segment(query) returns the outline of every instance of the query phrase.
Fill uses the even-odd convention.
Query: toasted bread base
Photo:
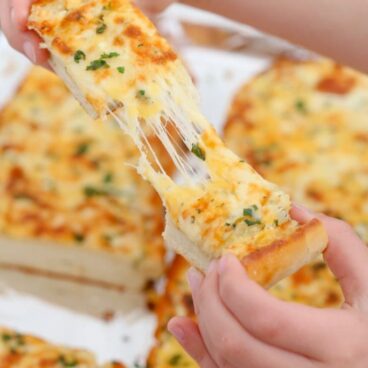
[[[316,219],[314,219],[308,223],[299,227],[292,235],[285,239],[276,241],[269,245],[243,258],[241,262],[244,266],[250,278],[266,288],[269,288],[279,281],[295,272],[303,266],[309,263],[327,248],[328,239],[327,234],[321,222]],[[171,219],[167,215],[164,237],[169,248],[180,254],[201,271],[205,272],[213,259],[206,254],[195,244],[187,239],[187,237],[174,225]]]

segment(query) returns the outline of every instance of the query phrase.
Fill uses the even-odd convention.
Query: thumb
[[[365,244],[358,236],[350,225],[345,222],[320,214],[315,214],[300,206],[295,206],[292,211],[292,216],[297,220],[304,222],[314,218],[319,219],[323,224],[328,234],[329,240],[329,244],[324,254],[325,261],[338,280],[342,288],[346,302],[348,305],[362,309],[368,310],[368,249]]]

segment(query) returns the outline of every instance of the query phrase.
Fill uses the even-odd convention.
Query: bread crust
[[[328,239],[327,234],[321,222],[314,218],[312,221],[300,227],[288,238],[276,241],[269,245],[243,258],[241,262],[247,271],[250,278],[266,288],[270,287],[282,279],[293,273],[316,258],[327,247]]]
[[[265,247],[244,257],[241,261],[249,276],[252,279],[264,287],[269,288],[282,279],[297,271],[300,268],[310,262],[326,249],[328,242],[327,234],[321,222],[316,219],[312,219],[309,223],[302,225],[293,233],[289,237],[276,241]],[[205,272],[213,259],[206,254],[197,246],[191,242],[175,226],[171,220],[167,217],[167,224],[164,235],[168,246],[181,255],[190,263],[203,272]]]

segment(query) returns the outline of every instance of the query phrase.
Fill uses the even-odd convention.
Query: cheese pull
[[[200,112],[198,94],[183,64],[166,41],[159,34],[151,22],[128,0],[38,0],[33,4],[29,21],[29,28],[36,31],[44,41],[44,45],[51,53],[50,64],[70,88],[75,96],[93,117],[112,117],[133,140],[141,153],[137,171],[151,183],[160,195],[167,211],[167,227],[164,235],[169,246],[186,257],[189,261],[200,269],[205,270],[210,260],[221,257],[225,253],[232,252],[242,261],[252,277],[266,287],[293,272],[323,251],[327,244],[327,236],[322,226],[317,220],[305,225],[300,225],[291,219],[289,214],[291,206],[289,197],[276,186],[265,180],[246,163],[224,146],[214,129]],[[179,185],[164,170],[143,126],[148,126],[151,132],[160,139],[184,179]],[[187,161],[187,151],[200,165],[200,171]]]

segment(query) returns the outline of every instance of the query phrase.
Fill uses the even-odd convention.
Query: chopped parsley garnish
[[[114,180],[114,176],[113,173],[109,172],[110,173],[106,173],[103,179],[103,182],[107,184],[112,182]]]
[[[274,223],[276,227],[279,226],[279,222],[276,218],[276,220],[274,220]]]
[[[87,186],[85,187],[84,188],[84,193],[86,197],[93,197],[100,196],[104,196],[109,194],[107,191],[96,187],[91,186]]]
[[[259,220],[250,220],[246,219],[245,222],[248,226],[260,225],[261,223],[261,221]]]
[[[101,54],[101,57],[99,58],[104,59],[110,59],[116,57],[118,57],[120,54],[116,52],[111,52],[109,53],[105,53]]]
[[[138,95],[143,97],[143,95],[144,97],[146,93],[145,90],[139,90],[138,93]]]
[[[193,144],[192,147],[191,152],[195,155],[200,159],[204,161],[205,161],[206,157],[205,153],[198,144]]]
[[[295,104],[295,107],[298,111],[302,113],[306,113],[307,111],[306,105],[305,101],[301,100],[297,100]]]
[[[62,367],[69,368],[76,367],[78,365],[78,361],[75,359],[68,359],[64,356],[62,355],[58,358],[58,362]]]
[[[104,33],[107,28],[107,25],[105,23],[101,23],[103,24],[100,24],[96,30],[97,35],[98,34],[100,34]]]
[[[121,67],[117,67],[117,71],[122,74],[126,73],[125,72],[125,67],[119,66]]]
[[[74,240],[79,243],[83,242],[85,240],[85,236],[82,234],[78,233],[74,233]]]
[[[107,62],[103,59],[99,59],[92,61],[89,66],[88,65],[86,69],[87,71],[94,70],[109,68],[110,67]]]
[[[77,50],[74,55],[74,60],[77,64],[78,63],[82,60],[85,60],[86,58],[86,56],[84,52],[80,50]]]
[[[2,333],[1,339],[5,342],[10,341],[12,338],[13,337],[9,334],[4,333],[3,335]]]
[[[139,48],[145,46],[143,45],[145,44],[141,43],[136,46]]]
[[[243,210],[243,216],[248,216],[252,217],[253,215],[253,209],[251,208],[247,208]]]
[[[175,354],[175,355],[171,357],[168,363],[170,364],[168,365],[175,366],[181,361],[182,357],[180,354]]]
[[[89,151],[90,145],[89,143],[82,143],[76,147],[75,156],[82,156],[86,154]]]

